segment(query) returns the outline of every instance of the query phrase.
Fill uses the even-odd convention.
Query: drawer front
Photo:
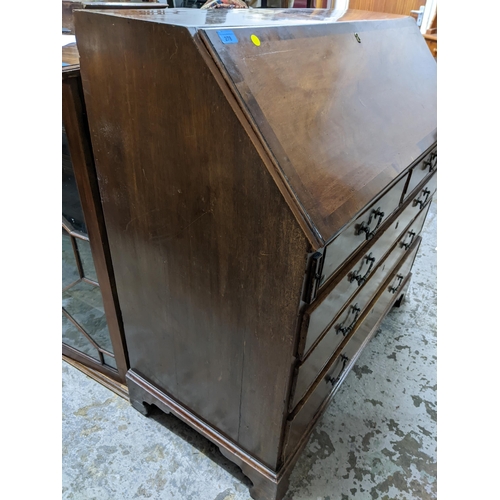
[[[424,208],[418,215],[410,226],[402,233],[400,238],[398,242],[398,245],[404,248],[408,249],[420,233],[422,229],[428,213],[430,206],[429,202]]]
[[[304,346],[299,353],[300,358],[305,357],[310,349],[347,302],[371,277],[383,258],[414,217],[416,212],[415,207],[410,204],[375,242],[371,247],[367,248],[366,254],[342,277],[331,292],[321,301],[316,301],[304,315],[304,331],[302,335],[305,337]],[[418,235],[425,219],[429,205],[420,212],[412,225],[412,231]]]
[[[329,279],[346,259],[359,247],[368,241],[377,233],[378,229],[384,222],[398,207],[400,203],[407,178],[405,175],[401,180],[396,183],[388,192],[375,202],[361,215],[346,228],[326,247],[324,257],[323,274],[320,282],[320,286],[326,283]]]
[[[413,200],[412,205],[414,207],[418,210],[430,199],[431,199],[436,190],[437,186],[437,175],[438,174],[434,173],[428,182],[424,186],[424,187],[419,190]]]
[[[437,169],[437,148],[433,148],[433,150],[426,155],[424,157],[417,165],[411,169],[410,173],[410,177],[408,187],[406,191],[405,198],[407,198],[424,179],[425,177],[429,175]]]
[[[284,460],[291,456],[302,438],[308,430],[316,415],[324,403],[339,386],[355,362],[371,333],[378,325],[381,319],[390,306],[399,296],[398,291],[403,291],[410,277],[410,271],[414,258],[414,254],[397,273],[385,287],[383,292],[357,328],[355,332],[339,355],[325,374],[302,408],[298,412],[289,423],[284,450]],[[400,280],[398,275],[405,274],[406,278]]]
[[[423,222],[419,217],[415,224],[415,228],[405,232],[400,241],[373,274],[370,280],[354,295],[349,304],[330,324],[330,328],[298,368],[297,379],[291,407],[293,409],[304,396],[343,340],[355,327],[357,321],[378,291],[380,287],[397,265],[401,265],[401,260],[408,251],[410,254],[401,266],[407,265],[407,261],[412,261],[419,243],[415,237],[408,236],[408,233],[420,232]]]

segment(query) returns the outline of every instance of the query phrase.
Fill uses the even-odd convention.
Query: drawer
[[[426,184],[419,190],[417,192],[412,201],[411,206],[417,211],[419,210],[431,199],[437,188],[437,176],[436,171]]]
[[[323,269],[320,283],[320,287],[324,285],[347,258],[358,248],[372,238],[377,232],[379,228],[398,207],[402,197],[407,178],[407,176],[403,176],[392,188],[369,207],[356,219],[351,223],[330,243],[325,248]]]
[[[411,231],[415,233],[414,237],[419,234],[427,213],[429,204],[418,214],[412,224],[412,219],[415,215],[416,211],[414,206],[410,205],[398,217],[375,241],[371,246],[367,248],[366,252],[334,286],[324,299],[315,301],[304,314],[302,330],[303,346],[299,350],[299,356],[302,360],[311,348],[347,302],[359,289],[363,285],[369,280],[384,257],[411,222]]]
[[[411,169],[409,174],[410,176],[409,183],[406,191],[405,198],[410,195],[415,189],[424,179],[427,176],[437,169],[437,148],[433,148],[433,150],[423,157],[421,161]]]
[[[421,238],[409,237],[408,232],[415,234],[416,230],[420,232],[423,222],[419,217],[414,229],[404,233],[401,239],[388,256],[374,272],[371,278],[354,296],[348,304],[330,324],[328,330],[321,340],[304,360],[298,369],[294,394],[290,408],[293,409],[304,396],[344,339],[355,327],[358,320],[383,283],[389,276],[398,264],[403,268],[408,265],[408,261],[414,262],[413,260]],[[402,261],[404,255],[408,252],[406,258]]]
[[[405,269],[401,268],[393,277],[384,284],[384,288],[377,300],[365,314],[355,332],[343,348],[340,354],[327,369],[323,370],[321,374],[321,379],[303,406],[296,413],[292,412],[289,417],[289,421],[283,455],[284,461],[291,456],[316,419],[323,406],[338,388],[351,368],[372,334],[376,329],[390,307],[405,288],[411,276],[410,270],[413,263],[413,257],[406,262]],[[406,275],[402,280],[397,276]]]

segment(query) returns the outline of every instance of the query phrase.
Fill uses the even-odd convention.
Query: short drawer
[[[409,205],[398,217],[376,240],[371,247],[367,248],[366,252],[338,281],[324,299],[315,301],[304,314],[302,330],[303,346],[299,351],[299,357],[304,358],[308,352],[328,326],[335,318],[347,302],[371,277],[387,253],[408,226],[406,233],[412,232],[413,237],[419,234],[426,216],[429,204],[419,214],[415,209],[414,205]],[[411,222],[416,213],[419,215]],[[410,233],[407,238],[412,238]],[[408,227],[410,223],[412,228]]]
[[[406,213],[405,217],[409,218],[409,220],[412,220],[432,198],[436,190],[437,184],[437,173],[435,172],[422,187],[413,193],[410,200],[405,201],[408,205],[403,213]]]
[[[424,156],[422,160],[410,170],[410,177],[407,189],[405,195],[405,199],[412,194],[416,187],[429,175],[437,169],[437,148],[434,148],[431,152]]]
[[[420,243],[420,239],[408,237],[409,232],[413,234],[421,229],[423,222],[420,217],[413,230],[406,232],[398,243],[387,257],[376,270],[371,278],[354,296],[348,304],[330,324],[328,330],[321,340],[304,360],[298,369],[294,394],[291,406],[292,410],[304,396],[344,339],[356,326],[357,321],[378,291],[380,287],[398,264],[404,269],[408,261],[413,261],[417,249]],[[402,262],[405,252],[409,253]]]
[[[362,319],[355,332],[346,344],[339,355],[328,368],[322,371],[321,379],[305,403],[297,413],[292,412],[290,415],[283,455],[284,461],[291,456],[302,439],[308,432],[319,415],[322,408],[343,381],[369,339],[372,332],[376,329],[390,307],[405,288],[411,276],[410,270],[413,263],[413,258],[405,262],[405,268],[401,268],[393,277],[385,283],[384,290],[376,301]],[[399,279],[401,275],[405,275],[403,279]]]
[[[399,206],[408,176],[404,176],[386,193],[369,207],[355,220],[344,229],[325,249],[322,275],[320,286],[326,283],[329,279],[346,259],[359,247],[374,236],[385,221]]]

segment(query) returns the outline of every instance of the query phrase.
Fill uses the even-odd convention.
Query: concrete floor
[[[318,424],[293,472],[287,499],[302,500],[402,500],[436,499],[436,206],[434,200],[423,231],[423,241],[414,266],[412,282],[403,307],[392,310],[363,353]],[[249,500],[248,482],[239,469],[221,455],[217,448],[172,416],[158,412],[148,419],[135,411],[128,403],[63,361],[63,499],[127,500],[132,499],[209,500]]]

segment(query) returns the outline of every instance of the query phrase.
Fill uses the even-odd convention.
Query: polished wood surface
[[[374,235],[374,237],[381,233],[386,232],[390,226],[390,222],[391,216],[387,217],[381,200],[380,206],[378,202],[371,206],[369,211],[364,213],[354,221],[354,224],[349,224],[345,231],[341,232],[339,236],[326,246],[323,255],[323,265],[320,286],[324,289],[329,288],[329,281],[334,280],[341,270],[339,266],[341,262],[347,263],[346,256],[348,247],[355,248],[362,252],[369,244],[370,240],[369,236]],[[419,209],[419,206],[410,206],[406,212],[404,222],[407,223],[415,216]],[[412,183],[411,175],[405,190],[402,194],[402,201],[408,198],[409,187],[415,190],[418,186]],[[363,226],[364,223],[368,233],[367,234],[360,230]],[[381,225],[377,228],[378,222],[376,221],[381,221]],[[424,180],[428,180],[432,172]],[[423,158],[429,157],[426,153]],[[360,242],[360,237],[365,239]]]
[[[323,367],[334,354],[336,349],[350,331],[351,326],[355,325],[360,315],[362,315],[382,284],[392,272],[394,268],[401,260],[406,253],[411,251],[410,247],[401,245],[407,240],[406,231],[402,238],[394,244],[389,254],[384,257],[380,264],[368,277],[364,286],[358,288],[352,297],[343,297],[337,303],[339,307],[324,311],[321,306],[314,311],[316,315],[321,314],[326,321],[323,324],[321,339],[311,352],[299,366],[297,372],[293,398],[291,399],[290,410],[294,409],[302,399],[307,399],[307,393],[311,392],[318,383],[317,378]],[[417,217],[414,224],[415,238],[420,232],[425,217]]]
[[[262,464],[244,450],[237,446],[222,433],[168,395],[158,390],[158,387],[131,369],[127,375],[127,380],[129,387],[130,399],[132,406],[144,415],[148,415],[149,407],[153,404],[166,413],[171,413],[218,446],[222,454],[240,467],[245,475],[250,478],[253,484],[250,489],[251,497],[264,500],[282,498],[287,489],[287,479],[283,481],[283,471],[278,473]]]
[[[187,31],[167,26],[159,32],[154,23],[131,23],[126,19],[81,11],[76,13],[76,25],[88,114],[124,324],[131,368],[156,384],[195,413],[212,424],[270,467],[277,467],[289,372],[292,362],[299,301],[308,249],[304,235]],[[169,66],[170,78],[158,78],[158,66],[163,59]],[[123,73],[122,68],[141,66],[143,71]],[[177,51],[167,49],[175,40]],[[116,106],[115,102],[127,102],[128,106]],[[128,119],[130,109],[136,118]]]
[[[417,225],[425,219],[426,210],[422,210],[420,214],[415,218],[415,207],[408,204],[391,219],[390,224],[378,237],[371,240],[371,244],[363,249],[362,257],[353,264],[349,264],[344,267],[344,273],[327,286],[326,290],[310,305],[304,313],[302,326],[304,347],[299,346],[298,354],[302,360],[307,356],[311,349],[315,347],[324,334],[333,324],[337,316],[341,312],[343,307],[372,276],[383,262],[395,241],[411,227]],[[359,276],[359,281],[353,278]],[[350,269],[346,274],[345,269]]]
[[[251,497],[260,500],[279,500],[285,495],[290,472],[325,404],[392,303],[401,300],[419,239],[403,234],[406,228],[423,222],[418,215],[431,199],[436,176],[425,176],[410,195],[406,195],[411,169],[435,144],[435,64],[412,20],[384,15],[373,23],[358,12],[277,9],[217,11],[167,9],[163,11],[76,11],[75,18],[83,85],[100,191],[130,362],[127,378],[132,405],[146,415],[151,403],[177,416],[215,443],[252,481]],[[293,406],[300,368],[305,366],[302,320],[310,312],[321,307],[324,299],[378,241],[387,259],[358,291],[365,299],[363,310],[339,345],[326,348],[327,360],[316,361],[297,405]],[[387,216],[371,242],[348,246],[333,278],[320,287],[322,255],[328,254],[327,244],[375,207],[374,202],[388,199]],[[326,326],[350,307],[350,293],[326,321]],[[308,359],[315,360],[327,332],[320,332],[316,344],[309,347]],[[368,319],[361,341],[350,343]],[[401,53],[408,51],[420,77]],[[349,367],[342,360],[343,349],[348,349]]]
[[[146,19],[151,22],[204,29],[203,38],[222,63],[221,68],[235,85],[238,99],[269,152],[289,192],[290,202],[303,218],[310,231],[309,238],[313,247],[318,248],[337,234],[339,230],[389,183],[395,181],[406,167],[436,141],[436,67],[428,62],[428,50],[413,20],[385,14],[330,10],[222,10],[169,9],[164,11],[123,11],[109,15],[131,19]],[[238,26],[239,43],[223,45],[214,28],[227,25]],[[267,36],[263,25],[278,25],[272,36]],[[252,33],[263,39],[259,48],[251,42]],[[307,25],[323,24],[310,37]],[[367,22],[381,17],[390,16],[386,23]],[[357,43],[354,34],[363,35],[364,43]],[[308,137],[305,143],[297,141],[297,137]],[[360,60],[358,65],[349,64],[353,58]],[[334,53],[343,55],[341,59],[330,57]],[[296,82],[288,87],[283,81]],[[296,22],[307,26],[293,26]]]
[[[387,223],[387,221],[399,206],[407,180],[405,176],[380,197],[359,216],[346,227],[326,248],[324,254],[324,263],[322,273],[323,274],[320,285],[324,287],[340,267],[355,249],[366,247],[369,241],[366,233],[360,230],[361,227],[365,227],[370,235],[374,236],[383,231]]]
[[[236,87],[240,97],[269,147],[290,187],[323,242],[328,241],[386,186],[397,178],[409,164],[436,141],[436,66],[429,63],[428,49],[413,20],[406,18],[377,23],[334,23],[316,27],[312,36],[310,28],[301,26],[279,27],[270,33],[267,29],[241,28],[238,32],[240,44],[223,44],[214,29],[205,32]],[[257,35],[261,41],[259,48],[251,42],[251,35]],[[356,42],[355,33],[360,37],[361,43]]]
[[[383,319],[394,303],[399,300],[400,295],[392,294],[389,290],[389,282],[387,282],[369,308],[366,314],[361,318],[358,326],[349,340],[343,341],[338,350],[347,357],[348,361],[344,368],[340,355],[333,358],[333,362],[329,364],[320,376],[324,379],[323,383],[316,388],[299,412],[288,421],[287,438],[284,451],[285,464],[294,459],[305,445],[316,423],[340,386],[369,340],[374,335]],[[401,285],[401,292],[404,293],[404,288],[408,283],[412,273],[408,273]],[[336,380],[332,387],[331,380]]]

